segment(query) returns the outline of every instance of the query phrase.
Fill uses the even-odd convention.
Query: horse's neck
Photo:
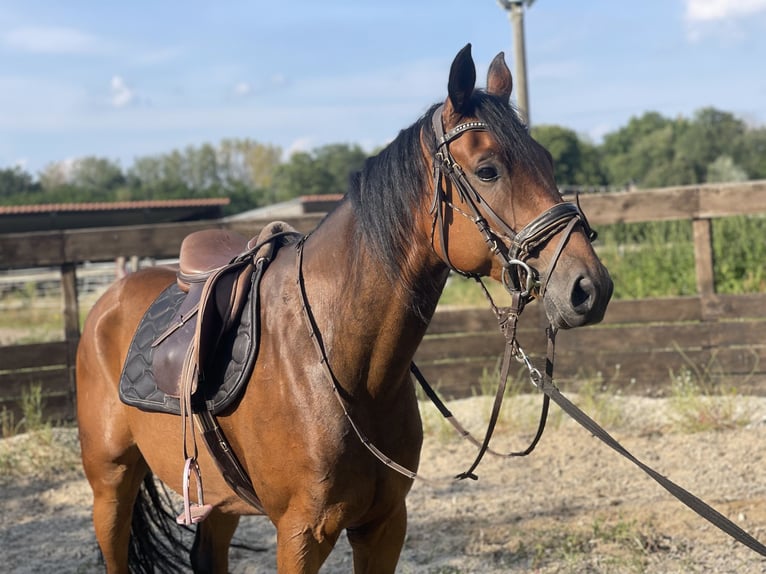
[[[432,317],[446,273],[426,248],[415,245],[407,261],[423,279],[422,284],[415,284],[412,291],[401,286],[399,276],[391,277],[383,265],[371,252],[365,240],[355,241],[357,221],[348,202],[342,205],[311,235],[304,248],[303,272],[309,302],[334,372],[346,390],[353,393],[363,387],[366,393],[374,395],[392,390],[391,386],[405,380],[410,363]],[[440,287],[434,290],[434,281]]]

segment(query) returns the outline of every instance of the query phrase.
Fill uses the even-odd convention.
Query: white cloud
[[[290,157],[296,153],[303,152],[308,152],[316,146],[311,142],[313,141],[311,137],[301,137],[291,142],[287,149],[283,153],[283,159],[288,161]]]
[[[20,168],[18,169],[26,170],[29,163],[29,159],[25,157],[24,157],[16,159],[13,163],[13,167]]]
[[[7,32],[3,37],[3,42],[12,49],[24,52],[43,54],[74,54],[95,53],[104,49],[104,44],[97,38],[73,28],[61,27],[20,27]]]
[[[135,100],[135,92],[130,88],[122,77],[118,75],[112,77],[110,86],[111,92],[110,102],[114,108],[122,108],[127,106]]]
[[[249,83],[245,82],[238,82],[234,88],[235,95],[243,97],[249,95],[252,91],[252,87]]]
[[[686,0],[686,19],[690,22],[710,22],[734,19],[746,16],[760,12],[766,11],[766,0]]]
[[[697,42],[706,37],[716,37],[728,43],[742,41],[747,37],[748,20],[760,14],[766,13],[766,0],[685,0],[686,9],[685,20],[687,39],[691,42]]]

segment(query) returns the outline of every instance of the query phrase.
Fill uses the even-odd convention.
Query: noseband
[[[516,233],[492,208],[469,182],[464,171],[449,151],[449,143],[469,131],[489,131],[487,124],[480,121],[471,121],[460,124],[445,133],[442,121],[443,104],[432,113],[432,126],[438,142],[433,159],[434,199],[430,211],[433,219],[431,243],[433,247],[436,227],[440,227],[441,250],[446,263],[454,271],[464,276],[473,277],[477,275],[456,268],[450,260],[445,240],[447,229],[444,219],[445,206],[473,221],[495,258],[499,259],[502,266],[502,283],[510,293],[517,293],[523,301],[529,300],[536,289],[543,295],[560,254],[577,223],[582,225],[589,239],[594,240],[596,236],[578,205],[570,202],[561,202],[544,211]],[[561,230],[565,230],[549,266],[545,280],[540,285],[538,272],[526,263],[527,258]],[[448,199],[442,183],[448,178],[461,202],[468,206],[470,213],[465,212]]]

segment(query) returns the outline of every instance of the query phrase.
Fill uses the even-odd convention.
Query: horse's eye
[[[483,181],[488,182],[497,179],[499,175],[495,167],[490,165],[486,165],[478,168],[475,173],[477,177]]]

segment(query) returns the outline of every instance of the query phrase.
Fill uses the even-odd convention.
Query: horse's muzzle
[[[600,265],[594,271],[572,274],[567,280],[560,283],[552,281],[547,290],[543,302],[548,319],[554,327],[565,329],[577,327],[600,322],[603,318],[613,291],[613,283],[606,268]]]

